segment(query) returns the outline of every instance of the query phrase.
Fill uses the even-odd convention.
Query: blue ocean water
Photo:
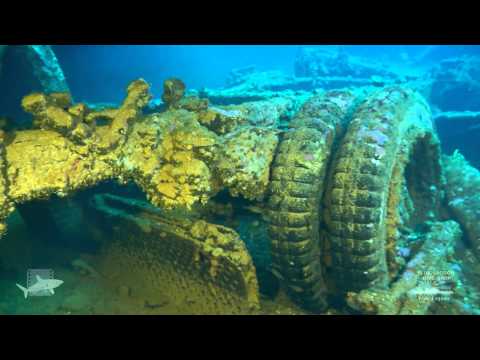
[[[292,63],[299,46],[243,46],[195,45],[158,45],[106,46],[96,45],[94,46],[53,46],[58,58],[65,72],[73,93],[80,99],[92,101],[118,101],[122,99],[124,85],[133,79],[143,77],[153,84],[152,91],[157,94],[161,94],[164,79],[170,77],[177,77],[182,79],[189,88],[216,87],[224,86],[226,78],[231,69],[255,64],[260,71],[278,69],[289,73],[293,72]],[[95,83],[102,83],[101,87],[91,85]]]
[[[220,87],[225,85],[225,80],[231,69],[255,65],[259,71],[274,70],[281,70],[289,75],[293,75],[295,57],[303,46],[299,45],[128,45],[58,45],[53,48],[65,73],[73,94],[77,99],[84,101],[117,102],[122,99],[124,86],[130,81],[139,77],[147,79],[153,86],[152,91],[156,94],[161,94],[164,79],[170,77],[180,77],[189,88]],[[446,58],[460,56],[467,54],[480,55],[480,49],[476,46],[453,45],[449,46],[395,45],[319,45],[310,47],[332,51],[342,48],[349,54],[365,57],[366,60],[378,61],[396,66],[408,66],[411,70],[422,69],[426,66],[432,65]],[[416,58],[421,56],[420,60],[415,62]]]

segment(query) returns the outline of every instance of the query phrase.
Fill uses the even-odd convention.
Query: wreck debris
[[[452,154],[456,150],[460,151],[473,166],[480,170],[480,158],[479,143],[477,139],[480,132],[480,112],[475,111],[463,111],[459,112],[440,112],[435,115],[435,122],[440,139],[443,152],[447,154]]]
[[[25,97],[22,103],[25,109],[34,115],[36,124],[41,128],[14,132],[8,144],[4,149],[2,183],[4,196],[1,200],[2,218],[6,217],[14,208],[15,204],[56,194],[62,197],[76,190],[90,186],[104,180],[115,179],[122,183],[133,180],[145,191],[149,200],[155,205],[169,208],[180,207],[191,208],[196,204],[205,204],[209,198],[226,186],[239,182],[238,194],[250,196],[252,189],[240,184],[261,184],[262,188],[256,189],[255,196],[261,198],[268,179],[269,162],[275,147],[277,135],[275,129],[263,129],[260,137],[254,129],[241,131],[245,136],[235,137],[219,136],[200,124],[199,119],[204,110],[197,112],[173,108],[165,112],[143,116],[141,111],[150,98],[147,82],[138,79],[128,86],[126,98],[119,108],[91,111],[83,104],[72,105],[68,94],[58,93],[48,95],[36,93]],[[243,163],[228,163],[234,149],[250,149]],[[102,126],[95,124],[101,118],[107,118],[111,123]],[[245,170],[230,171],[227,166],[245,166]],[[254,152],[252,146],[262,148],[264,152]]]
[[[138,200],[123,198],[107,194],[94,196],[92,208],[99,220],[95,226],[102,227],[106,220],[114,220],[117,225],[112,234],[113,241],[105,242],[102,252],[102,273],[112,280],[111,286],[115,287],[120,282],[136,292],[136,296],[144,295],[155,301],[155,294],[162,293],[168,294],[172,301],[178,303],[186,303],[192,313],[214,313],[223,314],[250,313],[259,310],[259,300],[258,285],[254,265],[245,245],[234,231],[224,227],[207,223],[201,220],[192,220],[176,217],[149,204]]]
[[[167,120],[168,124],[157,147],[158,151],[156,168],[152,169],[148,166],[142,174],[147,182],[140,182],[141,187],[145,190],[150,200],[154,204],[169,208],[173,207],[177,204],[182,204],[190,208],[197,202],[206,203],[207,199],[219,190],[219,186],[213,172],[213,165],[216,154],[218,139],[216,135],[200,125],[197,120],[195,114],[184,110],[174,110],[164,115],[163,120]],[[136,157],[137,148],[133,148],[129,144],[126,150]]]
[[[456,151],[452,156],[444,156],[443,160],[446,180],[446,187],[445,189],[448,205],[457,221],[462,225],[465,230],[469,244],[477,258],[480,260],[480,171],[469,164],[460,152]]]
[[[480,75],[478,71],[480,64],[479,58],[475,56],[464,56],[462,57],[450,58],[441,61],[419,80],[420,87],[423,87],[423,92],[434,106],[436,106],[442,111],[479,111],[480,107],[477,100],[480,95]]]
[[[149,91],[149,86],[142,78],[131,83],[127,89],[127,96],[122,104],[118,109],[110,110],[105,110],[98,113],[94,112],[87,115],[86,119],[87,123],[92,123],[99,117],[111,119],[111,123],[107,126],[97,128],[94,134],[97,138],[93,144],[95,149],[104,153],[124,144],[131,129],[131,125],[141,114],[142,108],[146,106],[151,98]]]
[[[209,107],[207,110],[203,111],[199,114],[199,122],[210,130],[220,135],[225,134],[231,132],[235,129],[240,125],[245,125],[246,123],[245,117],[241,110],[235,109],[222,109],[215,107]]]
[[[311,95],[311,91],[321,88],[323,84],[315,79],[309,78],[294,78],[277,71],[270,71],[266,72],[255,72],[250,74],[246,74],[242,82],[222,89],[214,89],[204,88],[198,94],[203,98],[208,98],[211,103],[217,105],[241,105],[247,102],[252,102],[269,100],[274,100],[279,97],[284,98],[298,99],[306,98]]]
[[[69,90],[63,72],[51,47],[47,45],[13,45],[15,46],[0,45],[0,76],[2,67],[8,56],[12,56],[12,60],[14,60],[19,64],[23,63],[28,64],[29,69],[18,69],[17,75],[21,77],[25,71],[29,71],[33,73],[35,79],[39,82],[40,90],[47,92],[66,92]]]
[[[245,82],[247,76],[252,74],[256,72],[256,68],[254,65],[250,65],[245,67],[239,68],[235,68],[230,71],[226,80],[227,86],[234,86],[242,83]]]
[[[127,89],[127,97],[118,109],[108,109],[95,112],[90,112],[84,104],[77,104],[72,106],[70,95],[66,93],[54,93],[47,95],[40,93],[31,94],[23,98],[22,106],[25,111],[32,114],[34,118],[33,123],[36,127],[46,130],[52,130],[64,135],[73,141],[82,141],[93,135],[95,139],[90,143],[92,150],[104,152],[111,150],[125,139],[131,122],[139,116],[142,108],[147,105],[150,99],[148,83],[141,79],[131,83]],[[96,127],[96,122],[98,118],[107,119],[111,122],[108,126]]]
[[[14,207],[11,201],[8,196],[7,179],[5,175],[7,170],[7,166],[5,152],[5,132],[2,130],[0,130],[0,238],[5,234],[6,230],[6,225],[4,221],[8,216],[8,215],[14,211]]]
[[[329,91],[301,101],[296,97],[226,106],[211,106],[207,100],[184,95],[184,87],[174,82],[167,86],[166,97],[170,103],[166,111],[144,115],[142,110],[150,100],[149,85],[141,79],[129,84],[126,99],[119,107],[94,111],[84,104],[73,104],[68,93],[32,94],[24,98],[22,105],[34,118],[37,129],[0,134],[0,216],[3,221],[17,204],[55,194],[63,196],[105,180],[114,179],[121,183],[133,181],[143,190],[151,204],[167,210],[181,210],[193,214],[206,214],[195,210],[207,208],[211,198],[223,191],[250,200],[267,202],[268,210],[261,204],[247,204],[261,209],[269,223],[274,273],[286,287],[291,298],[306,308],[316,311],[325,311],[327,294],[346,295],[350,305],[368,312],[384,313],[405,312],[426,312],[428,308],[409,304],[404,295],[407,285],[398,280],[405,271],[430,255],[428,244],[432,236],[458,238],[457,225],[437,223],[443,187],[438,139],[433,128],[430,110],[424,99],[413,91],[400,87],[389,87],[373,92]],[[245,298],[253,310],[258,304],[258,286],[253,265],[237,234],[230,229],[210,224],[200,219],[181,220],[137,201],[104,196],[97,204],[103,215],[118,218],[128,231],[114,229],[116,241],[108,247],[105,263],[129,261],[129,266],[139,269],[138,276],[153,277],[161,267],[185,288],[192,285],[200,294],[208,288],[212,297],[219,296],[220,303],[243,307]],[[424,250],[418,250],[421,244],[406,246],[414,228],[427,225],[434,235],[425,235]],[[238,292],[238,283],[224,278],[227,262],[242,276],[243,292]],[[194,280],[193,269],[181,265],[190,252],[203,278]],[[168,260],[165,264],[152,258],[146,249],[155,249]],[[202,305],[190,295],[181,300],[193,307]],[[443,262],[451,253],[445,249],[438,257]],[[292,121],[288,121],[300,104],[304,105]],[[141,211],[133,216],[125,207]],[[127,234],[136,232],[143,235],[133,238]],[[458,216],[461,225],[470,220]],[[192,251],[192,243],[202,251]],[[146,235],[147,244],[138,242]],[[235,300],[228,295],[237,291]],[[408,290],[425,288],[416,285]],[[108,125],[99,124],[106,118]]]
[[[430,231],[425,234],[421,248],[406,265],[398,280],[385,289],[369,289],[358,292],[348,292],[347,297],[347,302],[352,308],[367,314],[392,315],[398,314],[419,315],[427,315],[436,302],[448,302],[455,301],[455,289],[461,285],[457,275],[451,271],[450,261],[454,251],[455,244],[461,239],[462,233],[459,224],[452,220],[443,222],[435,222],[430,225]]]
[[[238,130],[231,133],[225,136],[219,155],[218,160],[215,165],[223,185],[228,188],[232,196],[237,196],[241,195],[247,199],[261,201],[266,192],[269,181],[269,166],[272,161],[278,141],[278,137],[276,133],[270,130],[253,127],[243,127]]]
[[[175,78],[171,78],[164,81],[164,90],[162,95],[162,99],[164,103],[166,103],[168,107],[174,106],[182,99],[185,93],[186,85],[179,79]]]
[[[48,95],[40,93],[34,93],[23,98],[22,103],[22,107],[24,111],[30,113],[34,116],[33,125],[43,129],[50,129],[56,131],[65,135],[71,132],[77,124],[76,119],[69,113],[70,112],[63,110],[71,106],[71,99],[69,93],[55,93]]]
[[[288,122],[298,110],[303,100],[299,100],[292,97],[280,97],[267,101],[259,101],[247,102],[237,105],[229,105],[220,107],[214,106],[209,106],[206,110],[199,112],[199,122],[212,131],[220,135],[232,132],[240,127],[249,125],[251,126],[276,129],[285,127]]]
[[[380,64],[372,64],[371,60],[367,61],[350,56],[341,48],[332,51],[316,48],[302,47],[297,55],[295,62],[295,75],[298,77],[310,77],[314,78],[319,77],[350,77],[356,79],[369,79],[373,76],[376,76],[392,80],[398,76],[394,73],[381,67]]]
[[[26,93],[35,92],[49,93],[64,92],[69,92],[69,88],[60,64],[51,47],[46,45],[0,45],[0,92],[2,95],[0,98],[0,107],[1,111],[0,116],[7,116],[16,120],[11,126],[30,126],[30,121],[29,117],[23,114],[19,105],[21,99]]]

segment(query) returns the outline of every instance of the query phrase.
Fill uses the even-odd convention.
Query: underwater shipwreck
[[[126,85],[124,101],[118,105],[75,102],[54,53],[49,46],[26,46],[0,46],[0,106],[21,106],[23,116],[0,119],[0,314],[28,313],[69,314],[416,314],[480,314],[480,156],[467,160],[461,150],[446,152],[443,137],[455,123],[480,124],[480,102],[469,104],[468,111],[440,106],[464,86],[480,94],[479,59],[468,57],[443,62],[421,77],[405,77],[346,55],[305,48],[296,58],[294,78],[275,71],[261,72],[252,67],[233,69],[224,89],[188,89],[181,79],[165,78],[162,96],[154,99],[147,79],[137,79]],[[22,281],[28,268],[52,267],[65,283],[52,297],[24,298],[14,284]],[[1,73],[16,67],[16,78],[29,83],[9,92],[12,80]]]

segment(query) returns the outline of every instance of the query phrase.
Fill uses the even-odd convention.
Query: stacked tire
[[[324,216],[327,227],[327,240],[330,246],[335,284],[342,291],[357,291],[369,288],[387,288],[392,277],[396,277],[394,260],[396,238],[398,234],[396,227],[401,220],[397,210],[404,191],[403,183],[412,195],[417,212],[411,215],[412,219],[409,223],[425,221],[429,205],[432,211],[436,210],[441,180],[439,143],[434,131],[429,108],[425,101],[413,91],[393,87],[372,95],[357,109],[339,148],[335,154],[329,175],[324,207]]]
[[[270,197],[268,201],[270,229],[274,267],[294,301],[311,311],[322,312],[327,306],[326,296],[330,293],[335,294],[374,288],[386,288],[398,272],[395,247],[400,224],[414,226],[436,215],[441,185],[441,175],[439,142],[435,133],[429,108],[424,99],[415,92],[399,87],[381,89],[361,100],[347,92],[332,92],[310,99],[291,122],[291,131],[287,132],[279,145],[271,173]],[[408,219],[398,211],[405,196],[409,197],[414,205]],[[325,280],[325,269],[330,274]],[[334,284],[327,288],[326,282]]]
[[[324,95],[314,97],[307,102],[291,122],[289,130],[284,134],[272,166],[270,193],[267,205],[274,272],[278,274],[283,281],[291,298],[306,309],[318,312],[326,310],[326,288],[323,277],[321,261],[322,253],[320,237],[321,206],[327,167],[334,144],[339,138],[348,113],[353,103],[354,97],[350,92],[329,92]]]

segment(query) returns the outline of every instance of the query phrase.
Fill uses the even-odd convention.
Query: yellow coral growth
[[[20,131],[4,148],[4,164],[0,163],[0,168],[6,170],[8,188],[0,183],[0,221],[6,217],[16,204],[36,198],[45,198],[53,194],[64,196],[77,189],[93,185],[103,180],[115,179],[122,184],[132,180],[143,189],[153,204],[164,207],[190,209],[197,203],[204,204],[223,187],[233,185],[233,192],[249,197],[263,193],[268,176],[268,170],[278,138],[273,130],[248,130],[233,134],[219,135],[199,122],[199,117],[208,112],[208,101],[200,99],[185,99],[179,102],[179,108],[171,107],[166,112],[143,116],[141,110],[150,100],[149,85],[143,80],[136,80],[127,87],[127,96],[119,108],[92,112],[85,104],[72,104],[68,93],[44,94],[37,93],[26,96],[22,102],[23,109],[32,114],[36,122],[43,130]],[[96,119],[110,119],[109,125],[97,126]],[[216,119],[231,116],[217,109]],[[231,139],[238,136],[240,140]]]
[[[181,206],[189,209],[197,202],[205,202],[212,193],[217,190],[209,166],[209,162],[214,156],[213,147],[218,141],[215,134],[200,126],[194,114],[183,110],[173,110],[166,113],[166,117],[171,118],[166,127],[167,132],[159,145],[159,151],[162,155],[157,171],[152,177],[150,182],[156,190],[155,192],[150,191],[150,196],[153,203],[170,208]]]
[[[216,164],[218,170],[223,183],[230,191],[233,196],[241,195],[248,199],[257,200],[261,200],[265,194],[269,181],[269,164],[272,162],[275,150],[278,143],[278,137],[274,132],[253,127],[245,127],[233,133],[224,143]]]
[[[211,192],[210,181],[211,174],[206,164],[199,160],[191,158],[190,154],[185,153],[181,154],[174,154],[177,161],[183,159],[188,161],[180,161],[176,164],[169,164],[165,165],[153,176],[152,181],[161,197],[155,197],[152,201],[170,208],[176,206],[184,206],[190,209],[194,203],[205,198],[201,195]]]

